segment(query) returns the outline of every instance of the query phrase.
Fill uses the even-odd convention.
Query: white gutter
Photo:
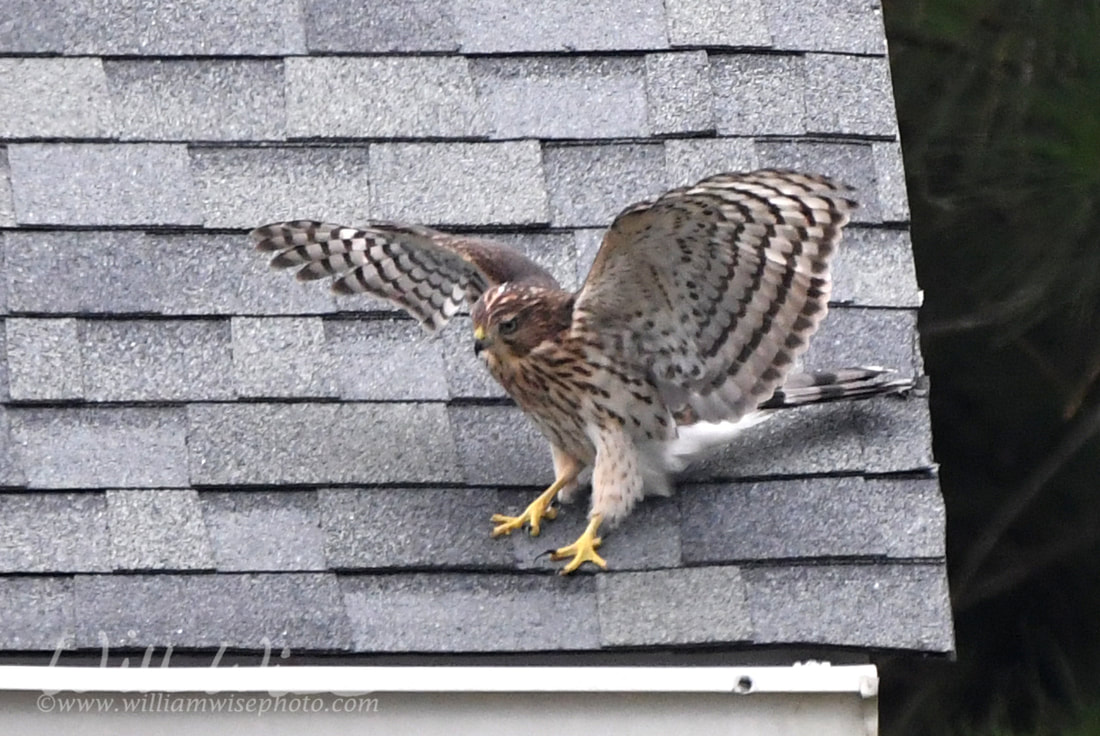
[[[579,692],[812,693],[853,693],[869,699],[877,696],[878,678],[875,665],[833,666],[827,663],[808,662],[787,666],[747,667],[521,667],[446,667],[290,666],[247,667],[144,667],[0,666],[0,691],[91,692],[241,692],[304,693],[447,692],[460,693]]]

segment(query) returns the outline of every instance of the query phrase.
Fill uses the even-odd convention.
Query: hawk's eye
[[[517,318],[513,316],[511,318],[501,321],[498,326],[498,332],[502,335],[508,335],[512,334],[517,330],[518,326]]]

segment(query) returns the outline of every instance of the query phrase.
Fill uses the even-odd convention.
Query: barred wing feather
[[[417,319],[426,330],[433,332],[444,326],[465,303],[473,303],[488,287],[510,280],[526,279],[539,281],[552,278],[537,265],[509,246],[485,240],[460,237],[421,226],[392,223],[376,223],[360,229],[315,221],[302,220],[264,225],[250,234],[258,250],[277,253],[270,263],[275,268],[297,268],[297,278],[305,281],[334,276],[333,289],[339,293],[368,293],[389,300]]]
[[[750,173],[717,175],[625,209],[610,226],[589,275],[577,295],[573,324],[586,324],[602,336],[604,347],[618,359],[648,372],[669,408],[675,412],[688,408],[705,421],[737,421],[768,399],[780,384],[826,313],[830,289],[829,262],[855,203],[846,197],[844,188],[828,178],[785,171],[764,170]]]

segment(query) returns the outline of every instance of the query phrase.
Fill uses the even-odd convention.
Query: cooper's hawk
[[[682,456],[761,415],[758,410],[897,389],[907,383],[883,379],[881,369],[855,369],[833,374],[797,374],[777,391],[826,312],[830,288],[829,263],[854,204],[830,178],[782,170],[717,175],[627,208],[611,223],[584,284],[575,294],[562,289],[549,273],[509,246],[405,224],[378,223],[359,229],[304,220],[260,227],[251,234],[259,250],[276,252],[273,267],[298,267],[299,280],[335,276],[333,287],[339,293],[365,292],[389,299],[418,319],[429,332],[441,328],[466,303],[472,304],[475,349],[496,379],[549,440],[556,480],[518,516],[494,515],[493,537],[526,527],[537,536],[542,520],[556,517],[555,498],[567,501],[577,492],[579,473],[592,467],[592,501],[588,527],[575,543],[554,551],[552,560],[571,558],[561,571],[568,574],[587,561],[606,567],[598,553],[600,525],[615,526],[646,493],[668,494],[668,474],[679,467]]]

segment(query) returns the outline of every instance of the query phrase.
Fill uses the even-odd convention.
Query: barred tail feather
[[[913,388],[915,382],[910,378],[894,378],[895,371],[877,366],[860,366],[838,370],[834,372],[822,371],[794,374],[766,401],[759,405],[759,409],[766,410],[789,408],[833,401],[862,399],[885,394],[903,394]]]

